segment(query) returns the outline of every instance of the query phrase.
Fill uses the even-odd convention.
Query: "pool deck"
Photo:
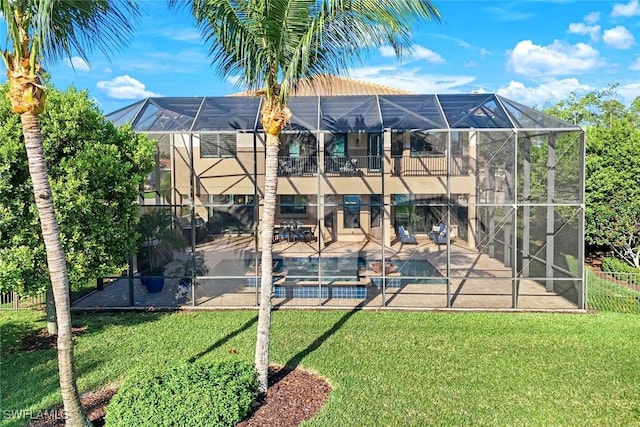
[[[422,240],[416,245],[395,243],[383,250],[386,261],[425,260],[437,269],[430,280],[414,280],[404,277],[399,281],[389,281],[394,287],[375,286],[376,273],[368,266],[355,277],[347,281],[339,277],[323,281],[323,285],[331,284],[331,288],[359,285],[366,289],[366,298],[333,298],[332,293],[318,292],[318,282],[312,278],[293,281],[284,274],[274,274],[276,285],[289,287],[293,286],[315,288],[315,296],[311,298],[284,297],[272,298],[273,308],[333,308],[459,310],[580,311],[574,303],[555,293],[547,291],[543,285],[528,279],[511,280],[512,270],[485,254],[465,248],[462,244],[451,244],[451,251],[448,257],[446,245],[439,245],[427,240]],[[198,246],[196,251],[203,252],[211,276],[198,278],[195,287],[186,295],[178,295],[177,279],[165,279],[165,285],[161,293],[149,293],[138,278],[120,278],[105,285],[104,290],[97,290],[72,304],[72,309],[141,309],[160,308],[211,309],[256,308],[259,300],[259,287],[254,286],[257,276],[247,267],[256,261],[255,241],[249,236],[228,236]],[[382,259],[382,246],[375,242],[335,242],[322,249],[322,256],[336,258],[361,258],[370,261]],[[319,249],[317,242],[280,242],[273,245],[273,259],[285,257],[317,257]],[[445,283],[447,259],[450,260],[450,287]],[[133,305],[130,300],[130,288],[133,292]],[[395,278],[392,272],[387,278]]]

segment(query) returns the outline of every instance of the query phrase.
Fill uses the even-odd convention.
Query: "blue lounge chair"
[[[437,227],[433,227],[433,230],[429,233],[429,237],[438,245],[445,244],[447,243],[448,235],[447,228],[444,223],[440,222]]]
[[[403,227],[402,225],[398,227],[398,237],[401,243],[406,244],[417,244],[417,240],[416,237],[411,235],[408,230]]]

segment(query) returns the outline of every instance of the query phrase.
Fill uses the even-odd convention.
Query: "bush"
[[[257,394],[257,380],[253,366],[246,362],[235,360],[229,360],[213,364],[181,364],[163,372],[151,371],[140,371],[127,378],[112,399],[107,408],[105,422],[109,427],[152,426],[234,426],[248,414]]]
[[[636,273],[640,273],[640,269],[638,269],[619,259],[614,257],[604,257],[602,260],[602,270],[606,272]]]

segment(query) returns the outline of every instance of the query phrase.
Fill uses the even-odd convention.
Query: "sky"
[[[364,62],[352,66],[348,71],[348,77],[423,94],[466,93],[495,93],[532,107],[545,107],[565,98],[573,92],[579,95],[617,85],[618,98],[627,105],[640,94],[640,0],[604,1],[534,0],[524,1],[478,0],[474,1],[434,0],[434,4],[441,12],[442,22],[423,23],[413,29],[413,55],[398,62],[389,46],[381,46],[369,55]],[[222,96],[241,91],[232,78],[223,78],[212,63],[208,48],[201,39],[193,19],[186,10],[168,10],[167,0],[146,0],[142,3],[143,15],[133,39],[109,60],[100,54],[91,55],[88,63],[77,57],[46,66],[56,87],[63,90],[72,85],[79,89],[86,89],[105,114],[114,111],[147,97],[162,96]],[[5,25],[0,28],[0,39],[4,43]]]

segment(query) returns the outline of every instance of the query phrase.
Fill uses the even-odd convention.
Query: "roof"
[[[377,84],[334,75],[320,75],[312,78],[302,80],[292,94],[294,96],[346,96],[369,95],[410,94],[416,94],[408,91]],[[255,96],[255,92],[246,91],[230,95],[231,96]]]
[[[399,131],[416,130],[464,129],[489,130],[582,130],[577,126],[495,94],[452,94],[430,95],[376,94],[372,95],[328,96],[293,96],[287,103],[293,115],[287,129],[306,129],[310,131],[355,132],[359,131],[378,132],[388,129]],[[263,98],[255,96],[228,96],[224,97],[159,97],[147,98],[105,116],[117,125],[130,122],[134,131],[156,133],[262,131],[260,120],[260,108]]]

